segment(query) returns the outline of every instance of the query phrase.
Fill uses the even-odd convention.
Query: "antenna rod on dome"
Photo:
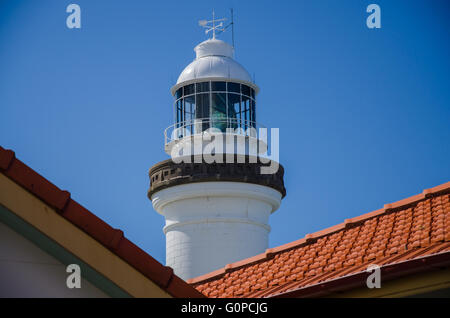
[[[215,39],[215,13],[213,8],[212,15],[213,19],[212,17],[213,28],[212,26],[213,34],[213,39]]]
[[[233,8],[229,9],[231,10],[231,19],[232,35],[232,42],[233,48],[235,48],[234,35],[234,23],[233,12]]]

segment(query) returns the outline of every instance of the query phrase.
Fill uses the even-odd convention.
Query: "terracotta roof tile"
[[[52,207],[66,219],[85,232],[139,271],[145,276],[154,282],[174,297],[203,297],[205,296],[174,274],[172,268],[162,265],[151,256],[127,239],[124,234],[120,229],[115,229],[89,211],[71,198],[69,192],[60,189],[19,160],[15,158],[14,152],[10,150],[6,150],[0,146],[0,172],[27,190],[47,204]]]
[[[349,279],[365,271],[368,265],[375,263],[392,271],[393,265],[401,269],[407,266],[419,267],[425,262],[418,262],[414,260],[435,258],[450,263],[450,182],[424,191],[420,194],[386,205],[381,209],[347,220],[343,223],[315,233],[308,234],[302,239],[274,248],[269,249],[264,253],[251,258],[227,265],[227,270],[230,275],[226,276],[220,270],[187,281],[209,297],[272,297],[280,295],[291,295],[295,290],[298,295],[307,296],[325,292],[324,286],[332,285],[339,280]],[[218,279],[225,288],[219,289],[214,285]],[[236,271],[239,275],[233,275]]]

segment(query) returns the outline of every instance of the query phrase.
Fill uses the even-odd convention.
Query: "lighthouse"
[[[225,31],[223,19],[215,19],[214,15],[211,21],[200,21],[200,25],[206,28],[206,33],[213,36],[195,47],[195,59],[181,72],[176,83],[170,90],[174,100],[173,107],[174,123],[164,131],[164,150],[171,158],[153,165],[149,170],[150,184],[148,195],[155,210],[165,217],[164,233],[166,237],[166,265],[172,267],[177,275],[184,279],[190,279],[221,268],[229,264],[264,252],[268,248],[269,216],[278,209],[285,194],[283,166],[268,156],[267,129],[256,122],[258,87],[244,67],[234,60],[234,46],[216,38],[217,33]]]

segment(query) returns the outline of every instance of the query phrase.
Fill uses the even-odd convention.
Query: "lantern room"
[[[248,72],[237,62],[233,58],[234,47],[223,41],[212,38],[201,43],[195,47],[196,59],[186,67],[180,75],[175,86],[171,90],[174,97],[174,128],[183,128],[184,134],[197,134],[213,127],[217,131],[226,132],[227,128],[236,129],[240,128],[244,131],[251,127],[256,128],[256,95],[259,89],[253,82]]]

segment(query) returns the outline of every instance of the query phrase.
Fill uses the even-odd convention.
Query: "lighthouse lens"
[[[219,129],[221,131],[225,132],[227,127],[227,122],[226,99],[226,93],[212,93],[212,104],[211,123],[211,127]]]

